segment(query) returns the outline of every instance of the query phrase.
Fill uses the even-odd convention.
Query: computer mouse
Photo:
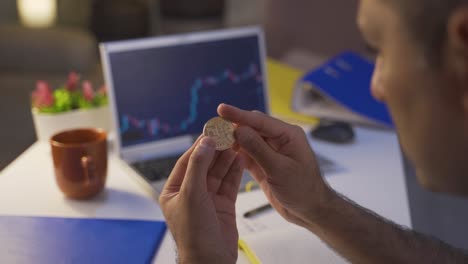
[[[314,138],[332,143],[339,144],[348,144],[353,142],[355,138],[355,134],[353,129],[351,125],[347,123],[343,122],[321,121],[319,124],[311,133]]]

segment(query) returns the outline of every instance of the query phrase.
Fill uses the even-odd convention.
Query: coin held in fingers
[[[216,144],[216,150],[221,151],[227,150],[232,147],[235,142],[234,133],[234,129],[235,129],[233,124],[225,120],[220,117],[216,117],[209,120],[205,125],[203,131],[204,136],[208,136],[214,140]]]

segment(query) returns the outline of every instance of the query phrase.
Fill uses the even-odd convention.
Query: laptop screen
[[[253,35],[241,37],[203,42],[144,48],[127,51],[111,52],[108,56],[113,85],[113,90],[120,132],[121,146],[127,147],[185,135],[193,135],[200,134],[206,121],[217,115],[216,108],[221,103],[228,103],[244,109],[266,111],[265,98],[265,85],[262,73],[262,58],[259,37]]]

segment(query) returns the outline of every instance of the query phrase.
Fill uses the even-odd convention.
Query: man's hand
[[[310,147],[304,132],[300,127],[293,126],[258,112],[245,111],[224,104],[219,106],[218,112],[221,117],[234,123],[238,126],[235,132],[236,139],[246,163],[247,168],[258,182],[272,205],[284,218],[291,222],[307,228],[316,218],[321,217],[323,207],[336,195],[323,180],[314,154]]]
[[[243,170],[242,158],[231,149],[223,152],[215,152],[215,142],[207,136],[198,140],[178,161],[171,174],[159,199],[163,211],[178,248],[180,263],[235,263],[237,259],[238,232],[236,227],[235,204]]]
[[[385,220],[371,212],[343,198],[330,189],[321,177],[315,157],[301,128],[289,125],[259,112],[244,111],[228,105],[219,105],[218,112],[221,117],[237,124],[236,137],[240,153],[246,161],[246,166],[260,184],[270,202],[279,213],[289,221],[302,226],[313,232],[334,249],[352,263],[468,263],[468,256],[461,251],[450,247],[437,240],[431,239],[405,229]],[[366,239],[355,239],[360,236]]]

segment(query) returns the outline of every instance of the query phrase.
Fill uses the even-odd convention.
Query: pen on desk
[[[249,218],[263,212],[272,208],[273,207],[269,204],[265,204],[267,205],[264,205],[249,211],[243,214],[245,215],[242,215],[246,218]]]

